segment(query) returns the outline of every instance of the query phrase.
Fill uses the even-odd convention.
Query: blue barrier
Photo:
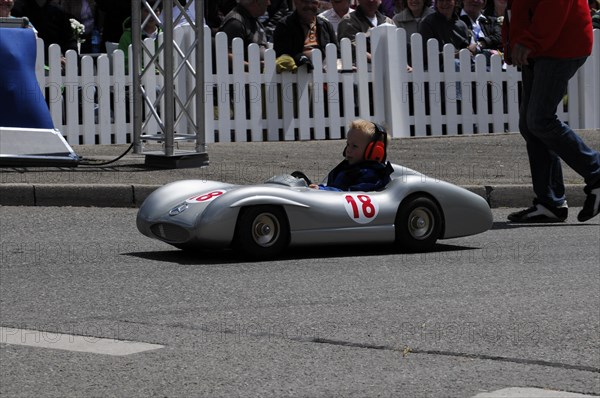
[[[0,126],[5,127],[40,128],[52,129],[54,126],[46,102],[38,84],[35,73],[36,51],[36,40],[34,30],[25,28],[0,28]]]

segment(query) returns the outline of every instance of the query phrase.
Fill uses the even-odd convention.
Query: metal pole
[[[165,128],[164,132],[165,136],[164,151],[166,156],[174,156],[174,123],[175,119],[174,96],[174,83],[173,79],[174,73],[173,42],[173,0],[163,0],[164,23],[163,28],[164,39],[163,44],[164,66],[164,74],[163,78],[165,91],[164,106],[165,107],[163,117]]]
[[[142,44],[139,38],[141,38],[141,13],[140,2],[135,0],[131,2],[132,12],[132,52],[130,58],[129,72],[133,77],[133,85],[128,97],[126,96],[127,102],[125,106],[129,107],[131,101],[133,101],[133,119],[134,153],[138,154],[142,153],[142,142],[141,137],[142,131],[143,117],[142,113],[143,109],[141,100],[142,96],[141,79],[141,48]]]
[[[205,125],[205,102],[206,98],[205,93],[206,88],[204,75],[205,73],[204,40],[204,0],[193,0],[196,2],[195,7],[195,12],[196,16],[195,20],[196,36],[196,95],[196,120],[197,124],[196,137],[196,152],[206,152]]]

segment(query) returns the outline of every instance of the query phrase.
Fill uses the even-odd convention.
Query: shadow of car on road
[[[388,244],[372,245],[331,245],[294,247],[289,249],[282,255],[270,260],[254,260],[243,256],[230,249],[217,251],[211,250],[199,250],[195,251],[174,249],[165,251],[137,252],[122,253],[125,255],[149,260],[188,265],[235,264],[314,259],[367,257],[400,255],[404,259],[408,256],[421,256],[431,253],[456,252],[474,250],[480,248],[437,243],[432,251],[424,252],[407,252],[399,250],[397,246]]]

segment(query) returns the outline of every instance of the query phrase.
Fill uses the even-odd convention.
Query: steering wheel
[[[303,172],[299,171],[295,171],[291,173],[292,176],[296,178],[302,179],[308,184],[306,185],[311,185],[312,183],[311,181]]]

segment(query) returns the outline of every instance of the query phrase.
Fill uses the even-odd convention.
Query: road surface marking
[[[473,398],[588,398],[599,397],[595,395],[590,395],[560,391],[535,388],[511,387],[513,388],[507,388],[491,392],[481,393],[474,396]]]
[[[82,336],[43,331],[0,327],[0,344],[20,345],[41,348],[55,349],[80,352],[118,356],[122,356],[129,355],[146,351],[164,348],[162,345],[139,342],[110,339],[87,336]]]

